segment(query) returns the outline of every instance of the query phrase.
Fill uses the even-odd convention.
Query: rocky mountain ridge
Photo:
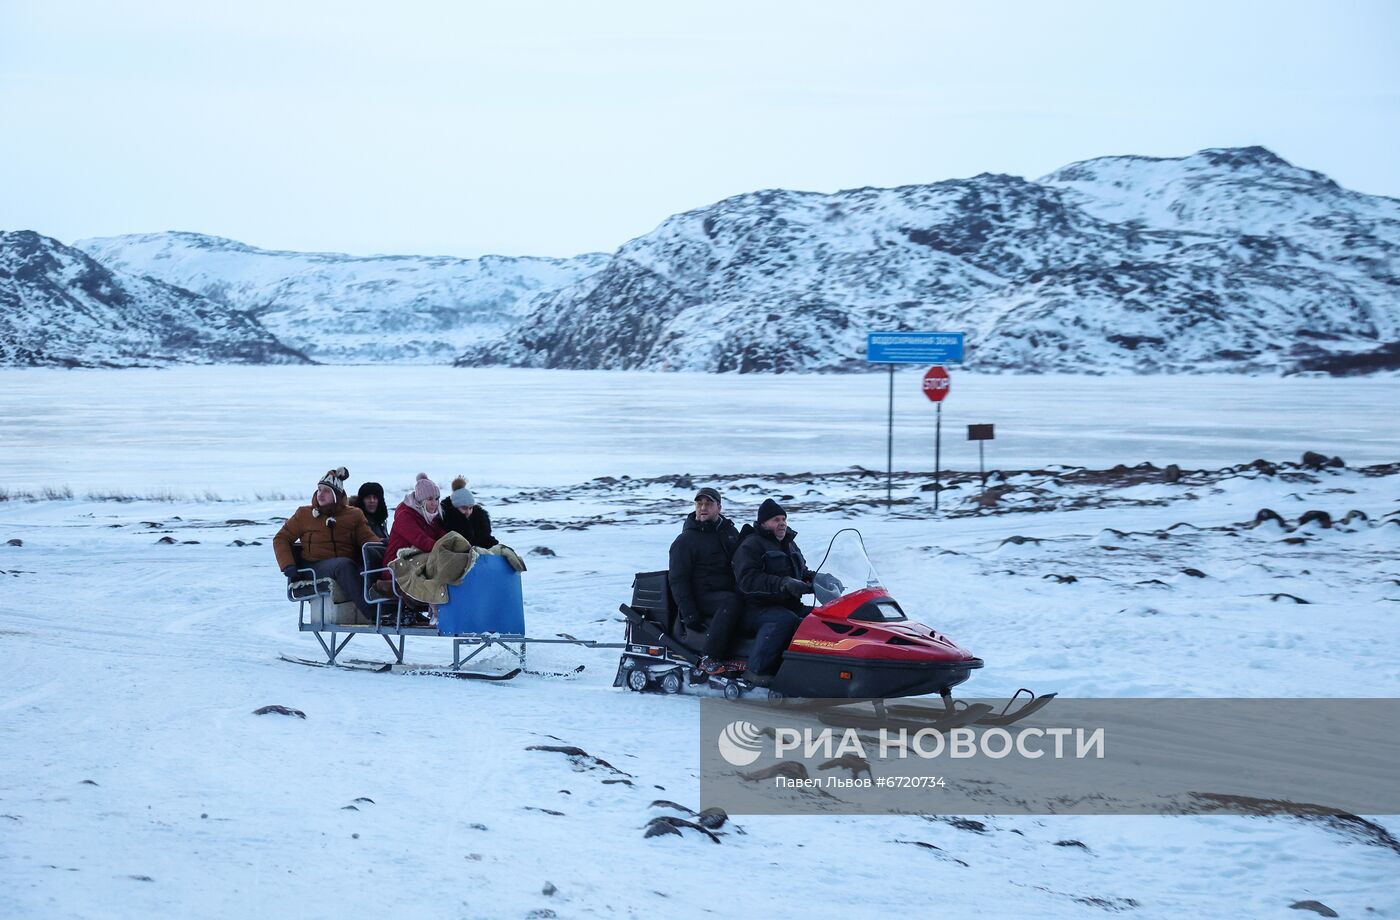
[[[161,282],[112,270],[76,249],[31,231],[0,232],[0,366],[116,367],[159,366],[177,363],[210,364],[272,364],[311,363],[305,355],[283,344],[254,317]]]
[[[1319,173],[1296,168],[1263,148],[1208,150],[1183,158],[1110,157],[1073,164],[1036,181],[991,174],[924,185],[820,194],[773,190],[742,195],[676,216],[619,249],[605,269],[573,285],[539,297],[515,330],[462,356],[457,363],[734,371],[846,370],[863,368],[865,334],[873,330],[966,330],[969,368],[990,371],[1143,372],[1277,372],[1384,368],[1400,336],[1400,201],[1347,191]]]

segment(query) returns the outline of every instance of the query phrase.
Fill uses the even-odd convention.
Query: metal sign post
[[[887,511],[892,507],[892,446],[894,386],[895,366],[892,362],[888,367],[889,391],[887,429]]]
[[[986,476],[984,458],[984,446],[986,441],[994,439],[994,424],[973,424],[968,426],[968,432],[967,439],[971,441],[977,441],[979,448],[979,469],[983,495],[986,491]]]
[[[941,366],[933,366],[925,373],[922,385],[923,394],[936,404],[935,480],[934,511],[939,509],[941,490],[941,413],[942,401],[950,393],[951,383],[950,378],[945,368]]]
[[[867,363],[884,363],[889,365],[889,381],[887,427],[887,510],[892,509],[894,372],[896,364],[908,364],[939,365],[963,362],[966,334],[959,332],[870,332],[867,336]],[[938,422],[941,430],[941,408]],[[937,507],[937,496],[935,496],[935,511]]]

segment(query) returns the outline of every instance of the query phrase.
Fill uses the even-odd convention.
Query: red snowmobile
[[[967,680],[984,661],[926,625],[911,620],[882,584],[868,558],[859,532],[848,527],[835,534],[813,580],[816,607],[800,624],[769,687],[769,698],[838,701],[870,700],[876,705],[874,718],[843,714],[841,724],[882,726],[903,718],[938,727],[968,724],[1006,725],[1049,703],[1055,693],[1038,696],[1022,688],[999,712],[983,702],[971,705],[952,699],[951,689]],[[696,669],[705,634],[684,626],[671,599],[665,572],[640,573],[634,579],[632,604],[619,607],[627,620],[626,642],[615,684],[639,691],[656,688],[672,694],[697,685],[718,686],[730,700],[756,688],[746,680],[733,674],[708,675]],[[937,693],[945,703],[941,711],[923,706],[886,705],[887,698],[920,696]],[[732,651],[733,658],[747,658],[751,637],[744,637]]]

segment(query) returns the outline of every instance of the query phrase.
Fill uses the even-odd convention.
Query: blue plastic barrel
[[[437,607],[439,635],[457,635],[488,632],[515,635],[524,635],[524,614],[521,575],[501,556],[482,554],[477,560],[461,584],[448,587],[448,603]]]

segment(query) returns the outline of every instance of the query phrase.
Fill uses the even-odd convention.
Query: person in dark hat
[[[459,473],[451,482],[451,494],[441,501],[441,515],[444,526],[449,531],[455,531],[467,539],[473,546],[486,549],[497,546],[500,542],[492,533],[491,519],[486,509],[479,504],[474,494],[468,487],[468,479]]]
[[[745,677],[760,686],[768,686],[801,621],[813,609],[801,602],[801,597],[812,593],[813,574],[795,541],[796,532],[788,527],[786,510],[770,497],[760,506],[754,525],[745,525],[733,561],[735,581],[747,604],[747,624],[756,633]]]
[[[316,578],[330,578],[338,583],[342,591],[370,621],[374,620],[374,607],[364,600],[360,570],[362,545],[378,540],[360,509],[349,506],[345,492],[346,468],[342,467],[327,472],[320,480],[309,505],[299,507],[274,536],[273,543],[277,564],[291,583],[304,577],[299,571],[299,566],[314,570]]]
[[[669,552],[668,580],[685,632],[698,641],[702,651],[699,669],[711,675],[728,670],[743,671],[743,662],[726,662],[725,657],[743,612],[743,598],[737,593],[732,568],[732,559],[739,542],[739,534],[733,522],[723,515],[721,495],[715,488],[703,487],[694,496],[694,510],[685,517],[681,532],[672,543]]]
[[[362,484],[359,488],[357,495],[349,500],[351,506],[360,509],[365,516],[372,531],[382,540],[387,539],[388,533],[388,511],[382,484],[370,481]]]

